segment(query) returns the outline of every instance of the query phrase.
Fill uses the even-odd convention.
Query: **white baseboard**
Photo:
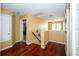
[[[44,48],[46,47],[41,45],[41,48],[45,49]]]
[[[23,40],[18,40],[17,42],[16,40],[14,44],[19,42]]]
[[[55,42],[61,44],[65,44],[65,43],[57,41],[49,40],[49,42]]]
[[[31,42],[26,42],[27,45],[29,45],[33,43],[34,42],[29,41]]]
[[[50,41],[48,41],[44,44],[47,45],[47,43]]]
[[[12,45],[9,46],[2,49],[0,49],[0,51],[2,51],[6,49],[10,48],[16,43],[22,41],[20,40],[18,41],[17,41]],[[47,44],[49,42],[54,42],[62,44],[65,44],[63,42],[53,41],[54,40],[50,40],[45,43]],[[29,45],[34,42],[30,42],[26,44]],[[41,46],[41,48],[45,48],[45,46]]]
[[[6,49],[10,48],[14,45],[11,45],[2,49],[0,49],[0,51],[2,51]]]
[[[17,41],[13,44],[7,47],[0,49],[0,51],[2,51],[12,47],[15,43],[22,41],[20,40],[18,41]]]

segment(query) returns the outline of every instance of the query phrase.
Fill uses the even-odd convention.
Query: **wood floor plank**
[[[3,51],[0,52],[1,54],[1,56],[66,56],[65,50],[65,46],[66,45],[57,43],[53,42],[48,42],[48,43],[45,48],[46,49],[43,49],[39,46],[41,45],[33,44],[33,43],[29,45],[25,45],[27,44],[23,42],[19,42],[17,43],[12,47]]]

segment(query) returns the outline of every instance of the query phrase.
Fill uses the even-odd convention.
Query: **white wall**
[[[38,30],[39,32],[43,31],[47,31],[48,29],[48,24],[41,24],[38,26]]]
[[[75,25],[76,37],[76,55],[78,55],[79,57],[79,4],[77,4],[76,14],[76,18],[78,18],[74,21],[76,21],[76,25],[75,23],[76,27]]]
[[[24,20],[20,19],[20,41],[23,41],[23,21]]]
[[[71,24],[70,30],[71,28],[70,35],[70,39],[71,43],[70,41],[71,47],[70,45],[71,50],[70,48],[71,54],[69,55],[75,56],[79,55],[79,8],[76,7],[79,6],[79,4],[78,6],[75,2],[73,5],[72,3],[71,9],[72,9],[71,13],[73,14],[71,14],[72,16],[70,24],[71,22],[70,26]]]

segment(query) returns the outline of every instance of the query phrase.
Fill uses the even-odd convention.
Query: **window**
[[[56,23],[52,24],[52,30],[55,31],[61,31],[61,23]]]
[[[54,24],[52,24],[52,30],[56,30],[56,23]]]
[[[57,23],[57,29],[55,30],[60,31],[61,31],[61,23]]]

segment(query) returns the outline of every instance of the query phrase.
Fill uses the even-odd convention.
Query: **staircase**
[[[40,32],[40,34],[36,32],[32,32],[32,33],[36,39],[37,39],[40,44],[41,49],[42,48],[45,48],[46,44],[45,43],[44,36],[44,32]]]
[[[35,32],[32,32],[32,33],[36,39],[40,42],[42,41],[40,40],[41,38],[39,34]]]

